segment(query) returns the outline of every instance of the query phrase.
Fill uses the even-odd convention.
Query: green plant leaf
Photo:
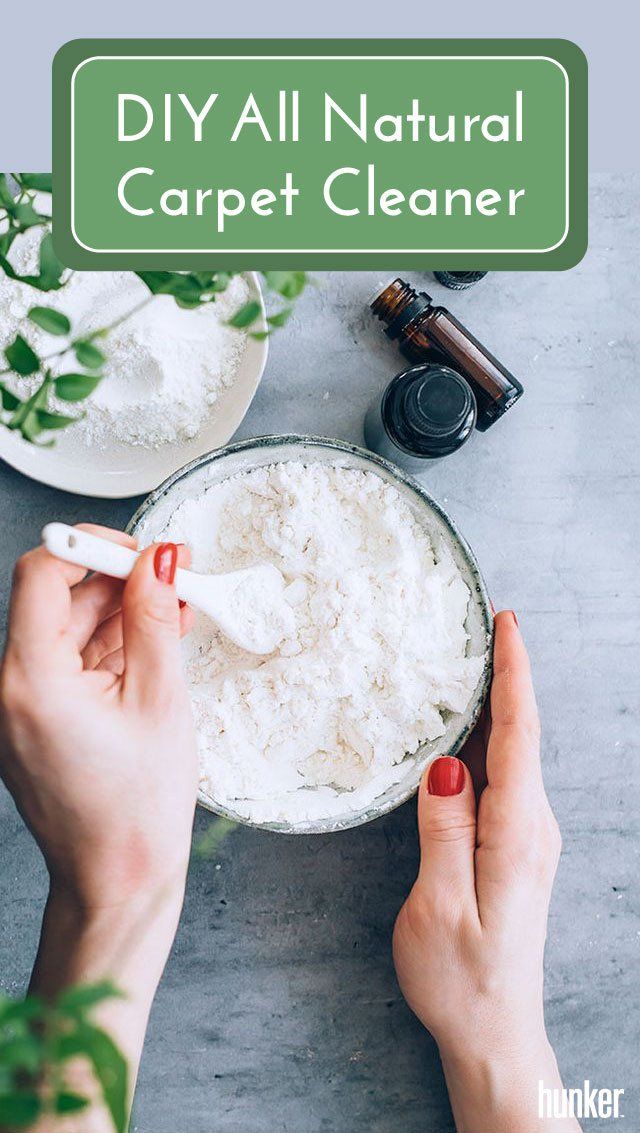
[[[221,271],[172,272],[168,271],[144,271],[136,273],[152,294],[165,294],[173,296],[179,306],[193,308],[213,300],[216,294],[226,290],[233,273]]]
[[[73,345],[74,351],[79,364],[89,369],[99,369],[106,361],[105,355],[91,342],[86,340],[78,340]]]
[[[82,414],[76,416],[69,416],[55,412],[42,409],[36,409],[36,418],[41,430],[55,430],[62,429],[82,419]]]
[[[35,410],[31,410],[23,419],[20,423],[20,430],[23,438],[29,442],[33,443],[43,430],[38,421]]]
[[[87,1028],[87,1043],[95,1073],[100,1083],[104,1099],[118,1133],[126,1133],[127,1118],[128,1070],[127,1062],[109,1035],[97,1028]]]
[[[89,1103],[89,1099],[75,1093],[65,1091],[61,1091],[56,1096],[54,1102],[54,1110],[58,1115],[78,1112],[88,1107]]]
[[[268,285],[271,289],[289,300],[295,299],[305,288],[307,281],[307,273],[303,271],[265,271],[263,274]]]
[[[255,321],[259,316],[261,312],[260,304],[256,301],[250,300],[241,307],[228,321],[228,325],[239,329],[245,328]]]
[[[43,1057],[42,1044],[35,1034],[28,1033],[24,1035],[17,1035],[0,1043],[0,1062],[4,1066],[9,1067],[13,1070],[22,1070],[35,1075],[40,1069]]]
[[[61,278],[64,271],[64,267],[57,258],[53,249],[52,237],[50,232],[46,232],[41,241],[40,246],[39,263],[40,267],[38,275],[22,275],[17,273],[6,257],[5,253],[0,249],[0,267],[10,279],[26,284],[42,291],[58,290],[62,285]]]
[[[195,306],[199,305],[204,288],[195,275],[187,273],[164,271],[145,271],[136,273],[153,294],[167,294],[171,295],[184,306]]]
[[[111,981],[105,980],[91,984],[80,984],[67,989],[59,995],[56,1005],[63,1012],[71,1012],[84,1011],[109,998],[122,998],[123,994]]]
[[[16,1092],[9,1094],[0,1095],[0,1126],[19,1127],[27,1127],[33,1124],[40,1114],[42,1109],[41,1101],[37,1094],[30,1092]]]
[[[218,851],[228,835],[236,829],[238,824],[221,816],[211,821],[204,833],[194,840],[192,855],[195,860],[208,860]]]
[[[203,292],[216,294],[225,291],[229,284],[233,273],[223,271],[207,272],[196,272],[191,273],[192,277],[197,281],[202,288]]]
[[[174,300],[179,307],[183,309],[194,309],[201,306],[202,301],[200,295],[196,296],[185,296],[185,297],[174,295]]]
[[[54,378],[55,393],[62,400],[70,402],[80,401],[89,396],[101,381],[102,375],[96,374],[67,373]]]
[[[292,313],[292,307],[287,307],[267,317],[267,321],[270,326],[277,328],[279,328],[285,325]]]
[[[23,229],[33,227],[44,223],[43,217],[37,213],[33,206],[29,201],[16,203],[13,215]]]
[[[13,242],[19,233],[19,230],[15,228],[10,228],[0,235],[0,256],[5,257],[10,249]]]
[[[26,188],[41,191],[52,192],[52,177],[51,173],[19,173],[20,183]]]
[[[192,277],[202,289],[208,290],[211,286],[216,274],[208,271],[197,271],[190,273]]]
[[[38,282],[32,284],[42,290],[57,290],[61,285],[60,281],[65,267],[59,260],[53,248],[53,240],[50,232],[46,232],[42,240],[40,246],[39,264],[40,274],[37,278]]]
[[[63,313],[49,307],[35,306],[29,311],[27,316],[30,320],[48,333],[55,335],[65,335],[70,332],[71,326],[69,319]]]
[[[100,1084],[104,1101],[112,1117],[117,1133],[126,1133],[127,1124],[128,1072],[127,1062],[109,1035],[100,1029],[87,1023],[79,1022],[74,1032],[61,1036],[58,1042],[58,1055],[64,1060],[78,1056],[84,1056],[91,1062],[96,1078]]]
[[[26,440],[32,440],[41,431],[35,418],[34,411],[45,406],[48,398],[51,380],[48,374],[43,380],[40,385],[29,398],[21,403],[14,412],[8,424],[9,429],[21,429]],[[34,418],[25,433],[24,426],[30,417]]]
[[[15,199],[8,185],[5,173],[0,173],[0,204],[6,209],[12,212],[15,207]]]
[[[144,271],[136,273],[152,294],[168,293],[170,280],[173,273],[165,271]]]
[[[13,999],[6,996],[0,1003],[0,1026],[19,1020],[30,1021],[41,1016],[44,1008],[42,1000],[34,995],[30,995],[23,999]]]
[[[0,387],[0,396],[2,407],[2,409],[9,411],[16,409],[21,403],[21,399],[2,384]],[[0,1019],[1,1017],[1,1009],[0,1011]]]
[[[38,371],[40,367],[40,361],[35,353],[22,336],[18,334],[12,344],[5,348],[4,353],[6,359],[10,367],[19,374],[23,376],[27,376]]]

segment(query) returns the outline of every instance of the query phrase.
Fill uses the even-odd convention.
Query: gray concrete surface
[[[637,739],[640,618],[636,552],[639,542],[639,234],[637,181],[600,178],[593,186],[590,252],[571,273],[493,274],[474,290],[460,296],[432,287],[523,379],[527,395],[503,422],[425,475],[426,486],[448,507],[478,554],[497,607],[514,606],[531,651],[543,720],[545,778],[565,839],[551,913],[547,962],[547,1019],[567,1083],[626,1088],[625,1129],[640,1129],[637,1058],[639,1023],[638,819],[640,803]],[[453,1128],[436,1051],[399,998],[388,947],[393,920],[416,872],[415,806],[411,802],[376,824],[337,836],[293,840],[243,829],[231,835],[212,860],[193,865],[177,941],[153,1010],[136,1104],[134,1127],[143,1133],[443,1133]],[[399,358],[363,309],[376,273],[322,275],[300,302],[294,321],[275,337],[267,372],[240,436],[280,431],[312,431],[360,442],[363,414],[370,398],[400,366]],[[23,990],[35,949],[46,880],[38,854],[6,794],[0,797],[0,985],[13,993]],[[136,501],[104,502],[65,496],[2,467],[2,601],[6,603],[11,565],[49,519],[124,524]],[[205,831],[211,819],[199,812],[196,831]]]

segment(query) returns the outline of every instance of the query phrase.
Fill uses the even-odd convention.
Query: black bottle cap
[[[474,428],[477,409],[474,395],[468,383],[456,372],[447,366],[428,364],[410,368],[396,376],[385,391],[381,408],[383,420],[390,437],[400,448],[411,454],[433,458],[450,454],[464,444]]]
[[[434,277],[444,286],[450,289],[457,290],[462,290],[466,289],[483,278],[488,274],[486,271],[433,271]]]

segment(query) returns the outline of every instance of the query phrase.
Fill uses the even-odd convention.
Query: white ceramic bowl
[[[130,534],[138,534],[143,526],[144,543],[150,542],[161,533],[170,515],[183,500],[201,494],[203,490],[236,474],[281,461],[318,462],[374,472],[397,489],[418,522],[426,528],[434,542],[448,547],[470,591],[466,627],[469,635],[468,652],[477,655],[485,651],[486,660],[483,672],[466,711],[446,714],[446,732],[435,741],[424,744],[401,765],[400,778],[365,809],[354,811],[345,806],[344,813],[321,820],[295,822],[252,823],[202,792],[198,799],[202,806],[231,820],[284,833],[324,833],[360,825],[393,810],[415,793],[426,765],[439,755],[456,753],[467,738],[479,715],[490,680],[493,622],[487,590],[473,553],[443,509],[414,481],[389,462],[363,449],[335,440],[306,436],[289,435],[257,438],[238,443],[204,456],[177,472],[157,488],[141,505],[126,528]]]
[[[243,356],[232,385],[219,396],[211,410],[211,415],[196,436],[187,442],[163,445],[156,450],[132,445],[114,444],[107,450],[89,449],[74,437],[73,430],[58,432],[53,448],[45,448],[30,444],[4,427],[0,427],[0,457],[19,471],[32,478],[53,487],[77,494],[96,497],[121,498],[149,492],[160,482],[189,462],[227,443],[242,422],[259,384],[267,359],[268,339],[260,340],[249,337]],[[249,298],[260,302],[261,315],[255,326],[255,330],[266,330],[264,304],[258,277],[253,271],[245,274],[249,289]]]

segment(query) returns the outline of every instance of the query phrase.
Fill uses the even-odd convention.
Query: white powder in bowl
[[[214,303],[192,310],[179,308],[172,297],[161,295],[151,298],[147,287],[132,272],[71,272],[60,291],[41,293],[0,273],[0,351],[20,332],[42,358],[59,350],[61,339],[48,334],[25,318],[31,305],[48,306],[63,311],[71,320],[73,338],[117,322],[122,316],[150,299],[137,313],[123,321],[96,343],[108,358],[104,379],[87,401],[74,405],[52,399],[52,407],[71,416],[86,410],[84,420],[70,428],[77,441],[106,450],[116,443],[156,448],[166,444],[178,444],[195,436],[208,418],[221,392],[232,384],[246,347],[247,333],[228,326],[228,319],[248,300],[248,284],[242,276],[235,276]],[[32,229],[15,241],[8,257],[20,275],[37,271],[41,229]],[[53,374],[79,370],[72,353],[51,363]],[[14,380],[8,384],[20,397],[32,391],[41,378]]]
[[[188,542],[193,552],[193,569],[210,572],[237,569],[263,562],[275,563],[286,579],[295,617],[282,643],[267,659],[243,653],[200,616],[185,645],[186,668],[198,730],[203,791],[250,821],[305,821],[360,810],[402,777],[406,769],[398,765],[421,744],[444,734],[446,714],[464,712],[482,675],[484,656],[467,656],[466,619],[469,591],[448,551],[435,550],[427,532],[415,519],[398,491],[373,472],[289,461],[234,476],[179,504],[159,537]]]

